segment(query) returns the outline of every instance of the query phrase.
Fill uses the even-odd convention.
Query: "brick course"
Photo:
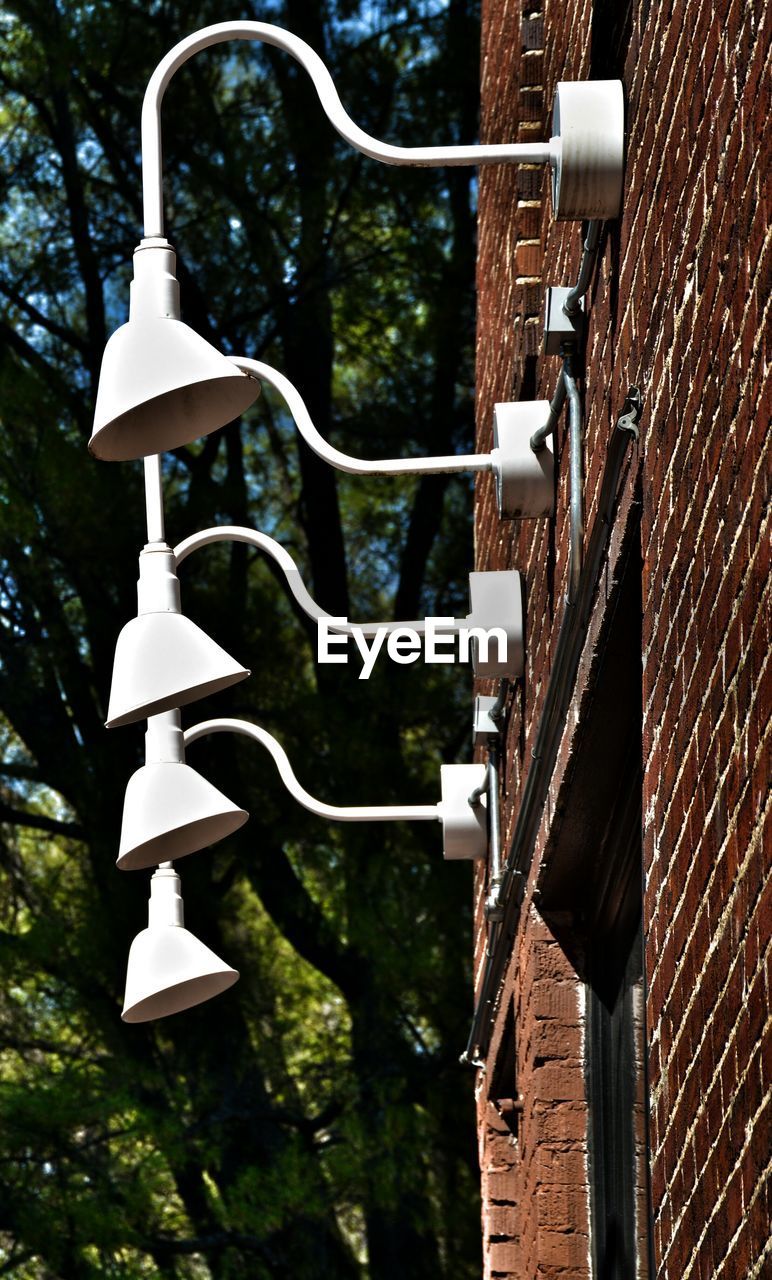
[[[487,141],[549,137],[551,98],[558,79],[622,78],[626,94],[628,146],[623,216],[603,230],[598,266],[587,300],[584,500],[587,537],[596,518],[609,437],[629,385],[636,383],[646,396],[640,444],[631,449],[622,474],[614,528],[534,854],[518,929],[499,995],[486,1066],[477,1079],[486,1277],[589,1276],[591,1271],[584,987],[573,964],[539,913],[535,885],[576,747],[595,671],[594,658],[632,513],[639,512],[642,561],[643,904],[654,1266],[662,1280],[760,1277],[771,1264],[768,1150],[770,941],[770,742],[769,403],[764,340],[769,308],[770,235],[765,217],[762,132],[769,106],[769,2],[606,0],[488,0],[483,6],[481,139]],[[544,285],[574,283],[581,249],[579,227],[553,222],[542,170],[495,165],[480,174],[478,277],[478,447],[490,448],[494,402],[552,397],[560,363],[539,353]],[[477,479],[476,566],[522,570],[527,600],[525,680],[508,695],[503,788],[503,850],[511,844],[565,604],[568,556],[568,463],[564,423],[556,435],[557,513],[554,520],[499,523],[490,476]],[[516,1134],[503,1125],[489,1098],[510,1008],[514,1011],[517,1089],[524,1103]],[[486,944],[484,868],[475,880],[476,982],[481,982]]]

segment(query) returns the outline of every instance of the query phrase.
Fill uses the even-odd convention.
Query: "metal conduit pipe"
[[[569,542],[569,578],[567,598],[569,604],[574,604],[577,596],[582,567],[584,530],[583,523],[583,480],[582,433],[583,423],[581,401],[573,372],[571,355],[566,355],[563,366],[563,380],[569,402],[569,459],[570,481]]]
[[[469,795],[469,805],[475,807],[479,804],[482,796],[487,794],[488,802],[489,845],[490,856],[489,867],[489,893],[485,903],[485,915],[489,921],[494,922],[500,919],[501,853],[501,841],[500,832],[501,824],[499,786],[499,744],[492,735],[488,740],[488,759],[485,776],[482,783]]]
[[[486,772],[482,783],[471,792],[468,798],[469,805],[474,809],[480,802],[482,796],[488,794],[489,786],[489,774],[486,768]]]
[[[591,281],[599,243],[602,220],[596,219],[589,222],[583,248],[583,252],[577,282],[567,295],[563,305],[563,310],[568,316],[579,313],[581,300],[588,290]],[[563,377],[561,376],[551,403],[548,417],[544,425],[534,433],[530,440],[530,445],[535,453],[544,447],[547,437],[554,432],[566,398],[566,389]]]
[[[638,436],[636,424],[642,411],[642,400],[636,388],[631,388],[610,441],[598,512],[589,543],[586,566],[580,577],[577,600],[565,608],[558,636],[553,664],[509,854],[502,868],[500,893],[501,921],[491,933],[486,954],[486,961],[466,1048],[459,1058],[462,1063],[482,1068],[488,1045],[488,1036],[501,980],[508,957],[507,945],[513,942],[518,926],[520,911],[540,824],[588,625],[594,594],[610,535],[620,473],[629,441]]]
[[[564,348],[561,377],[552,400],[546,422],[530,439],[531,448],[536,452],[543,448],[547,438],[554,430],[566,399],[569,403],[569,466],[570,488],[569,521],[569,564],[568,585],[563,625],[567,620],[571,607],[576,603],[582,573],[584,532],[583,487],[583,419],[581,402],[573,367],[573,350]],[[599,240],[601,220],[592,220],[589,225],[577,283],[568,295],[564,309],[572,311],[579,310],[579,301],[589,286]],[[491,878],[491,890],[485,906],[486,915],[493,927],[503,917],[502,896],[503,880],[500,874]],[[494,947],[494,928],[487,947],[490,956]],[[538,743],[534,755],[538,752]]]
[[[570,558],[568,596],[569,603],[575,600],[582,563],[583,539],[583,504],[582,413],[581,400],[573,371],[573,354],[565,351],[561,377],[550,407],[549,415],[544,425],[531,437],[530,444],[535,453],[544,446],[547,437],[554,430],[558,417],[567,398],[569,402],[569,460],[570,482]]]
[[[499,744],[493,740],[490,744],[487,772],[490,856],[489,875],[489,893],[485,903],[485,916],[493,924],[502,918],[503,912],[500,900],[501,874],[501,854],[499,776]]]
[[[566,398],[566,389],[564,380],[561,374],[556,390],[550,404],[548,416],[544,424],[530,437],[530,446],[533,451],[538,453],[545,446],[547,437],[553,433],[555,429]]]
[[[498,722],[502,717],[504,713],[506,698],[508,687],[508,681],[505,676],[500,681],[496,700],[490,711],[490,717],[494,722]]]
[[[567,295],[563,304],[563,310],[566,315],[574,315],[579,311],[581,300],[587,291],[591,280],[599,242],[602,221],[597,219],[589,222],[586,236],[583,247],[583,253],[577,282]]]

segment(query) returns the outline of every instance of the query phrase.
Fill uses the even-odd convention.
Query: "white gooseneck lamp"
[[[118,865],[122,869],[141,869],[161,864],[152,877],[148,927],[136,937],[129,953],[123,1021],[144,1022],[182,1011],[221,993],[236,981],[239,974],[183,928],[182,901],[179,876],[170,862],[223,838],[242,825],[248,816],[185,764],[178,722],[169,714],[149,721],[149,750],[164,751],[178,759],[145,764],[132,778],[127,789]],[[300,785],[284,749],[268,731],[243,720],[222,718],[200,723],[183,734],[186,745],[210,733],[229,732],[244,735],[264,746],[272,756],[285,787],[302,806],[319,817],[339,822],[408,821],[438,821],[442,824],[445,859],[484,859],[487,851],[486,797],[481,795],[487,767],[482,764],[441,765],[441,799],[434,805],[379,806],[334,806],[315,798]]]
[[[312,79],[322,107],[334,128],[353,148],[385,164],[430,167],[460,166],[496,163],[548,164],[551,168],[553,212],[557,219],[605,219],[618,215],[622,188],[624,149],[624,103],[620,81],[561,82],[556,89],[552,138],[544,142],[417,148],[390,145],[372,137],[358,127],[343,108],[328,69],[312,48],[299,38],[273,25],[245,20],[212,24],[181,41],[162,59],[148,83],[142,110],[142,144],[144,236],[135,254],[129,321],[110,338],[103,359],[90,449],[97,458],[116,461],[129,460],[177,448],[235,419],[259,394],[259,385],[181,322],[174,250],[164,236],[160,111],[164,95],[175,72],[200,50],[233,39],[263,42],[283,50],[298,61]]]
[[[151,880],[148,926],[134,940],[130,949],[122,1017],[125,1022],[135,1023],[149,1021],[188,1009],[223,992],[238,980],[239,972],[226,964],[184,927],[184,911],[179,879],[170,862],[158,867]]]
[[[235,805],[197,772],[185,763],[184,742],[178,710],[150,716],[146,736],[146,763],[133,774],[127,785],[117,865],[121,870],[138,870],[181,858],[215,843],[239,829],[248,819],[248,813]]]
[[[140,575],[138,585],[138,615],[124,626],[117,640],[107,720],[108,729],[126,725],[163,711],[173,709],[223,689],[247,677],[249,673],[181,612],[179,582],[177,578],[174,553],[163,541],[148,543],[140,555]]]
[[[266,23],[239,21],[212,25],[179,42],[159,64],[147,87],[142,114],[144,236],[135,253],[129,319],[108,341],[102,364],[90,451],[108,462],[145,458],[148,541],[140,556],[137,616],[124,627],[117,644],[107,723],[112,728],[147,718],[146,763],[132,777],[126,791],[118,864],[124,871],[159,866],[152,878],[148,926],[135,940],[130,951],[123,1019],[139,1023],[186,1009],[228,989],[239,975],[184,928],[180,880],[171,863],[220,840],[244,825],[248,815],[185,763],[184,747],[205,733],[226,731],[247,735],[268,749],[289,792],[313,814],[335,821],[439,820],[442,824],[445,858],[484,858],[488,842],[483,764],[441,766],[441,801],[427,806],[339,807],[316,800],[300,785],[280,744],[263,729],[240,720],[210,720],[182,733],[179,708],[245,678],[250,673],[181,613],[177,566],[194,548],[227,538],[253,543],[279,562],[297,602],[313,618],[327,617],[309,595],[290,556],[272,540],[254,530],[227,527],[194,535],[173,550],[165,542],[159,453],[186,445],[235,419],[255,401],[265,380],[284,397],[301,435],[320,457],[343,471],[370,475],[468,471],[493,472],[501,517],[544,516],[554,510],[554,461],[548,436],[555,413],[547,400],[502,406],[490,454],[365,461],[335,450],[317,431],[296,388],[275,369],[247,358],[225,357],[182,322],[174,251],[164,235],[160,111],[165,90],[176,71],[196,52],[231,38],[265,42],[289,53],[307,70],[333,128],[357,150],[386,164],[434,167],[507,162],[550,165],[553,212],[557,219],[605,219],[617,216],[623,191],[624,107],[620,81],[561,83],[556,88],[552,137],[546,142],[420,148],[393,146],[368,136],[346,114],[322,59],[298,37]],[[470,574],[471,611],[466,625],[500,629],[507,639],[504,657],[490,664],[475,654],[476,674],[517,678],[523,670],[523,607],[518,573]],[[447,618],[448,631],[464,624]],[[366,633],[385,624],[363,624]]]
[[[174,449],[229,423],[251,405],[259,394],[259,384],[246,376],[180,319],[179,284],[175,276],[176,254],[162,237],[146,237],[134,253],[134,278],[131,285],[129,321],[112,335],[105,349],[100,374],[92,438],[89,447],[96,457],[110,461],[124,461]]]

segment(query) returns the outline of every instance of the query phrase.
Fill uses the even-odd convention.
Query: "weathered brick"
[[[585,1095],[585,1089],[582,1065],[578,1061],[572,1065],[560,1066],[549,1065],[538,1067],[533,1074],[532,1088],[536,1097],[542,1101],[546,1100],[558,1102],[566,1100],[583,1100]]]
[[[545,1230],[539,1231],[539,1258],[545,1265],[568,1269],[587,1264],[589,1259],[589,1239],[587,1235],[575,1231],[563,1232]]]
[[[514,1269],[517,1265],[518,1251],[517,1245],[512,1242],[494,1241],[489,1245],[488,1256],[488,1262],[493,1275],[510,1275],[514,1273]]]
[[[516,1219],[516,1207],[512,1205],[502,1205],[494,1204],[488,1208],[486,1220],[487,1233],[491,1237],[507,1238],[514,1235],[514,1227]]]
[[[589,295],[584,403],[584,505],[588,538],[597,516],[609,431],[630,382],[645,388],[646,406],[639,447],[631,452],[620,482],[620,513],[640,502],[642,577],[643,844],[654,1243],[657,1278],[751,1275],[760,1260],[765,1231],[760,1107],[772,1068],[762,1060],[770,982],[769,778],[772,683],[770,648],[769,409],[762,341],[772,245],[762,202],[762,135],[768,108],[762,84],[769,71],[769,6],[722,0],[605,7],[603,39],[590,0],[533,8],[514,0],[485,0],[482,120],[488,137],[514,136],[518,125],[546,119],[556,80],[623,74],[628,138],[623,215],[605,236],[602,260]],[[536,871],[559,815],[560,786],[573,767],[591,676],[581,665],[542,820],[504,992],[515,1013],[516,1079],[525,1104],[515,1144],[508,1146],[507,1242],[497,1261],[486,1251],[485,1277],[588,1275],[587,1105],[584,1098],[584,1013],[580,975],[531,905]],[[572,281],[580,259],[578,228],[553,222],[542,169],[500,166],[480,173],[477,409],[480,447],[489,448],[492,404],[506,396],[551,397],[560,363],[538,351],[543,283]],[[509,699],[504,754],[504,848],[508,848],[518,817],[565,609],[568,557],[568,457],[565,413],[556,431],[556,518],[500,525],[489,479],[477,483],[476,552],[478,568],[520,568],[527,586],[526,677]],[[598,628],[617,569],[613,542],[588,628]],[[487,942],[482,926],[475,937],[479,960]],[[490,1152],[504,1136],[491,1127]]]
[[[547,1227],[562,1232],[569,1232],[575,1230],[582,1230],[586,1232],[588,1227],[587,1198],[583,1188],[576,1188],[564,1185],[555,1187],[548,1185],[539,1188],[538,1193],[539,1220]],[[542,1260],[547,1261],[546,1256],[542,1254]]]

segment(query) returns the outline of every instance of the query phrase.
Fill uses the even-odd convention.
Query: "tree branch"
[[[88,345],[83,338],[73,330],[57,322],[41,311],[10,286],[7,282],[0,279],[0,291],[31,320],[36,324],[46,329],[52,336],[57,337],[83,354],[87,353]]]
[[[42,814],[16,809],[0,801],[0,822],[45,831],[51,834],[58,835],[80,840],[84,838],[84,833],[82,828],[79,824],[57,820]]]

